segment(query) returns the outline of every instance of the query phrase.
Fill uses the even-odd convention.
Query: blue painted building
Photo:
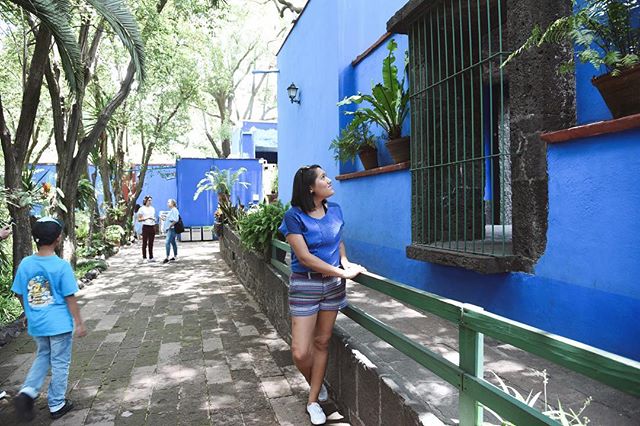
[[[640,166],[640,126],[623,131],[584,137],[547,146],[548,200],[547,230],[545,250],[530,272],[514,272],[483,274],[466,269],[407,258],[406,249],[412,242],[412,172],[407,169],[344,180],[334,180],[336,194],[332,199],[342,205],[346,224],[344,238],[350,258],[377,274],[453,299],[481,306],[494,313],[640,361],[640,326],[636,316],[640,309],[640,288],[636,282],[640,272],[640,194],[636,176]],[[402,0],[373,1],[367,0],[310,0],[278,53],[278,122],[280,199],[290,201],[293,175],[300,165],[320,163],[331,177],[362,170],[360,162],[341,164],[335,163],[329,144],[347,122],[336,103],[345,96],[370,90],[372,81],[379,81],[382,60],[386,54],[385,43],[387,21],[407,2]],[[576,120],[578,124],[610,119],[610,114],[590,81],[595,71],[589,64],[576,67]],[[286,89],[292,82],[299,88],[300,104],[290,102]],[[398,59],[408,45],[406,35],[392,35],[399,45]],[[379,142],[379,160],[382,165],[391,164],[391,158]]]
[[[263,180],[263,164],[258,160],[252,159],[181,158],[175,164],[152,164],[148,166],[143,187],[137,202],[141,205],[145,196],[151,195],[157,212],[167,209],[166,203],[170,199],[175,199],[186,227],[212,226],[214,222],[214,214],[218,206],[217,195],[209,191],[202,194],[197,201],[192,199],[196,191],[198,182],[205,177],[205,173],[216,168],[223,170],[228,169],[235,171],[242,167],[247,171],[240,176],[240,182],[246,182],[246,187],[238,184],[233,187],[231,196],[234,203],[239,202],[245,206],[259,202],[264,199]],[[33,180],[39,184],[47,182],[55,186],[56,182],[56,164],[37,164],[35,168]],[[96,186],[98,205],[102,205],[103,201],[101,178],[98,173]],[[140,165],[135,165],[129,172],[133,173],[137,180],[140,170]],[[89,165],[89,174],[93,173],[94,167]]]
[[[231,158],[246,158],[250,159],[261,158],[272,164],[277,164],[277,153],[278,149],[277,134],[277,123],[273,121],[243,121],[242,126],[235,130],[232,137]]]

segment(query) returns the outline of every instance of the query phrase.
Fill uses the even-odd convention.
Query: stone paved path
[[[79,292],[79,299],[89,332],[87,338],[75,339],[68,394],[77,408],[53,424],[86,425],[296,425],[310,424],[304,409],[308,390],[306,382],[292,364],[289,347],[277,334],[257,305],[229,270],[218,254],[218,243],[182,243],[179,262],[167,265],[139,263],[138,247],[126,248],[109,261],[111,267],[89,286]],[[32,360],[35,347],[30,337],[24,334],[0,350],[0,388],[13,395],[18,391]],[[0,425],[16,424],[10,398],[4,398],[0,403]],[[33,424],[49,424],[45,385],[43,394],[37,402],[37,416]],[[346,425],[332,403],[324,405],[331,424]],[[163,253],[163,247],[156,245],[157,253]]]

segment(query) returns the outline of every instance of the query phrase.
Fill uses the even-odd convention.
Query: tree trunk
[[[22,173],[25,167],[38,107],[39,105],[44,72],[48,59],[49,48],[51,41],[51,32],[41,24],[36,35],[33,54],[23,92],[20,116],[13,144],[5,121],[2,103],[0,98],[0,137],[5,163],[5,187],[12,192],[19,192],[24,190],[22,179]],[[15,224],[12,249],[13,257],[13,275],[21,260],[32,253],[30,213],[30,206],[18,207],[8,204],[8,209],[12,219]]]
[[[123,184],[124,160],[125,153],[123,147],[124,129],[120,129],[116,134],[116,142],[114,152],[114,169],[112,175],[112,180],[111,184],[114,198],[117,202],[124,199],[122,187]]]
[[[13,244],[12,248],[13,260],[13,277],[19,264],[23,258],[32,254],[33,252],[33,243],[31,231],[30,207],[20,208],[9,205],[9,212],[15,224],[13,236]]]
[[[92,201],[92,204],[89,209],[90,218],[89,223],[89,227],[87,239],[87,247],[90,248],[92,247],[93,237],[95,230],[96,226],[96,222],[99,217],[97,198]],[[97,169],[94,170],[90,177],[92,185],[95,191],[96,184],[97,180]]]
[[[99,161],[97,165],[93,165],[99,168],[102,184],[103,196],[105,208],[113,207],[114,203],[110,186],[111,171],[109,166],[108,155],[108,149],[106,131],[101,138],[100,143]]]
[[[61,253],[75,266],[75,249],[76,245],[75,226],[75,218],[76,196],[75,189],[88,164],[88,156],[116,110],[128,96],[133,82],[135,70],[134,65],[130,62],[124,79],[118,92],[105,107],[101,112],[95,124],[88,135],[83,138],[81,142],[77,144],[77,154],[73,155],[76,140],[67,133],[67,141],[58,152],[59,161],[58,166],[58,185],[63,191],[65,195],[64,202],[67,212],[60,210],[59,214],[65,222],[65,231],[68,237],[61,249]],[[69,161],[62,161],[61,158],[67,158]],[[65,247],[68,241],[71,247]],[[63,254],[69,251],[72,253]],[[74,130],[77,134],[78,129]],[[78,107],[77,103],[74,108]]]

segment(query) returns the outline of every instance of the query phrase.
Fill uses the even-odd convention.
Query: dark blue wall
[[[291,178],[300,165],[322,162],[331,176],[338,174],[338,167],[333,160],[329,161],[327,146],[338,131],[339,125],[338,120],[339,116],[336,104],[339,100],[338,78],[341,66],[345,61],[339,61],[338,41],[340,34],[338,27],[338,8],[336,0],[311,0],[290,34],[278,57],[280,73],[278,75],[278,117],[285,116],[285,123],[278,120],[279,168],[279,193],[282,200],[290,200],[292,183]],[[300,104],[290,103],[286,89],[293,82],[299,88]]]
[[[633,315],[640,311],[640,288],[633,283],[640,274],[640,234],[637,230],[640,214],[640,192],[637,188],[637,173],[640,168],[640,130],[548,146],[549,192],[549,222],[547,247],[533,274],[517,273],[485,275],[462,269],[407,259],[404,248],[411,243],[411,178],[408,170],[333,183],[337,193],[332,199],[342,205],[346,223],[344,238],[351,259],[361,263],[373,272],[453,299],[481,306],[492,312],[635,359],[640,359],[640,327]],[[350,62],[384,34],[386,22],[406,1],[376,2],[375,8],[367,0],[335,1],[311,0],[278,56],[279,70],[279,178],[281,199],[290,200],[293,174],[301,164],[320,163],[331,177],[342,172],[361,169],[359,162],[338,166],[328,148],[331,140],[346,122],[335,105],[338,100],[359,90],[368,92],[372,81],[379,81],[381,62],[386,52],[384,43],[354,69]],[[608,110],[590,87],[590,71],[577,66],[578,115],[583,122],[609,118]],[[301,105],[289,103],[285,88],[293,81],[301,89]],[[407,39],[396,36],[400,46],[397,56],[400,60]],[[391,160],[381,145],[380,159],[384,165]]]
[[[153,204],[157,212],[167,210],[167,200],[177,198],[176,179],[176,167],[173,165],[149,165],[145,176],[145,180],[142,191],[137,201],[137,203],[142,205],[143,200],[146,195],[151,195],[153,198]],[[139,166],[134,167],[137,176],[139,172]]]
[[[209,190],[199,196],[198,200],[194,201],[193,197],[199,181],[204,178],[207,171],[214,170],[217,166],[220,170],[229,169],[235,171],[242,167],[248,170],[240,176],[240,181],[250,183],[247,189],[238,184],[233,188],[231,196],[234,204],[239,200],[243,205],[248,206],[255,198],[259,201],[263,199],[262,186],[262,166],[257,159],[202,159],[184,158],[178,160],[176,164],[177,184],[177,201],[185,226],[209,226],[214,224],[214,214],[218,206],[217,195]]]

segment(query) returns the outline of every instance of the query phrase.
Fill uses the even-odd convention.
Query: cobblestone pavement
[[[279,336],[251,297],[233,275],[220,257],[217,243],[182,243],[179,261],[168,265],[140,263],[139,246],[125,248],[109,261],[109,269],[78,294],[84,318],[89,330],[88,336],[74,341],[73,358],[70,373],[68,394],[77,408],[53,424],[122,425],[310,425],[305,409],[308,385],[292,364],[289,347]],[[0,425],[16,424],[10,396],[16,394],[31,364],[35,347],[30,337],[25,333],[0,350],[0,387],[10,395],[0,401]],[[37,417],[32,424],[50,424],[46,396],[47,382],[36,404]],[[332,402],[324,406],[329,424],[346,425]],[[163,253],[164,247],[157,243],[156,253]]]

